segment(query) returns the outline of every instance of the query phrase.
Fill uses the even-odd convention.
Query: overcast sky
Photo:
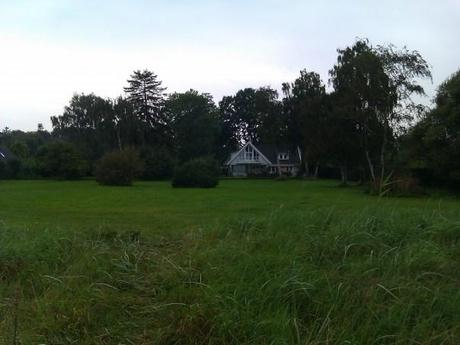
[[[60,114],[74,93],[93,93],[105,97],[115,97],[121,94],[131,72],[136,69],[150,69],[156,73],[170,92],[193,88],[213,95],[216,102],[241,88],[270,85],[278,90],[282,82],[295,79],[300,69],[317,71],[327,83],[329,70],[336,60],[336,49],[352,44],[356,37],[368,37],[374,45],[392,43],[420,51],[432,66],[433,84],[427,83],[426,89],[431,99],[438,84],[460,67],[460,0],[374,0],[331,0],[327,1],[287,0],[192,0],[149,1],[145,0],[0,0],[0,128],[7,126],[13,129],[34,130],[39,122],[50,128],[49,116]]]

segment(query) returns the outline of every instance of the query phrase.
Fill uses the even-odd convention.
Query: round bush
[[[106,154],[98,163],[96,167],[96,173],[95,171],[96,180],[99,184],[106,185],[114,185],[127,186],[132,185],[133,179],[141,174],[143,169],[142,163],[136,151],[130,149],[126,149],[121,151],[116,151]]]
[[[176,168],[172,182],[172,187],[189,187],[210,188],[217,187],[219,180],[219,169],[215,160],[208,158],[198,158],[189,161]]]

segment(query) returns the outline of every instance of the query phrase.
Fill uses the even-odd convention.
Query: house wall
[[[270,166],[251,164],[236,164],[230,166],[229,175],[235,177],[245,177],[253,175],[261,174],[262,175],[266,174],[276,176],[279,174],[278,168],[282,175],[293,176],[297,176],[299,168],[294,165],[268,165]]]
[[[238,177],[246,177],[247,175],[246,165],[241,164],[231,165],[231,176]]]
[[[275,174],[279,174],[278,168],[279,169],[282,175],[293,176],[297,176],[298,170],[299,172],[299,167],[298,167],[294,165],[283,165],[281,164],[277,166],[272,166],[271,169]]]

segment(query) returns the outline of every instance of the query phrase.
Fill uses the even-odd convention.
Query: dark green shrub
[[[14,157],[15,158],[4,159],[0,160],[0,178],[3,179],[14,179],[18,178],[21,172],[22,166],[21,161],[18,159]]]
[[[29,157],[30,155],[29,149],[26,143],[22,141],[17,141],[15,142],[9,146],[9,148],[13,154],[17,157],[21,159],[25,159]]]
[[[7,177],[13,179],[19,178],[22,171],[23,164],[22,163],[18,158],[11,158],[6,161],[6,165]]]
[[[37,163],[35,157],[31,158],[29,158],[22,160],[21,165],[22,163],[20,178],[27,179],[33,179],[37,178],[37,167],[36,169]],[[87,164],[83,164],[82,168],[86,168]]]
[[[140,154],[141,158],[144,162],[144,171],[141,178],[148,180],[155,180],[171,178],[173,174],[174,166],[174,161],[172,155],[168,149],[164,147],[146,147],[142,149]]]
[[[18,159],[17,157],[13,157],[5,160],[4,159],[0,160],[0,179],[32,179],[36,177],[36,170],[33,159]]]
[[[37,155],[36,161],[38,174],[44,177],[48,177],[62,179],[78,179],[85,175],[87,165],[74,145],[64,142],[54,142],[41,147]]]
[[[6,161],[2,159],[0,159],[0,179],[2,179],[6,178]]]
[[[217,187],[219,180],[219,169],[216,161],[210,158],[195,158],[181,165],[176,168],[172,182],[172,187],[191,187],[208,188]]]
[[[137,152],[132,149],[125,149],[121,151],[116,151],[106,154],[98,163],[96,167],[96,173],[95,171],[96,180],[99,184],[106,185],[116,185],[127,186],[132,185],[133,180],[141,174],[143,170],[143,165]]]

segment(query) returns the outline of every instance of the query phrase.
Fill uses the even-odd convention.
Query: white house
[[[232,153],[230,157],[225,164],[230,176],[241,177],[263,175],[283,175],[294,176],[298,173],[302,158],[300,149],[298,147],[293,150],[289,149],[287,145],[275,145],[255,144],[248,142],[240,149]]]

